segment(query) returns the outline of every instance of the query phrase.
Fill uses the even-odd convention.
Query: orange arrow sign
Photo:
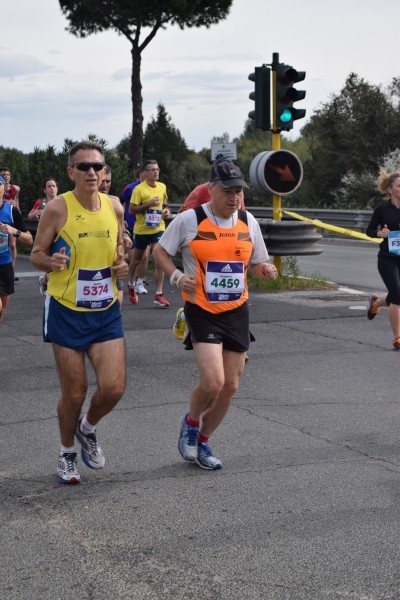
[[[282,181],[294,181],[296,180],[288,165],[286,164],[284,168],[282,168],[278,166],[271,163],[268,165],[280,175],[281,182]]]

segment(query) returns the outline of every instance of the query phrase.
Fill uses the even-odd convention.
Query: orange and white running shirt
[[[199,209],[190,209],[176,216],[159,241],[160,245],[172,256],[181,250],[185,274],[196,276],[196,287],[194,295],[182,294],[184,300],[197,304],[207,311],[215,314],[236,308],[244,303],[248,297],[247,286],[247,272],[248,264],[255,264],[266,261],[269,257],[258,222],[248,211],[238,211],[227,219],[218,218],[216,223],[207,203]],[[204,211],[204,218],[198,217],[199,211]]]

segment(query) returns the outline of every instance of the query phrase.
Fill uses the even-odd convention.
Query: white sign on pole
[[[237,150],[236,143],[211,143],[211,159],[213,162],[218,154],[222,154],[231,160],[235,160],[237,157]]]

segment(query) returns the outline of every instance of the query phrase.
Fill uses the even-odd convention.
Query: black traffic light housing
[[[305,117],[306,109],[298,109],[293,107],[293,103],[305,98],[306,92],[303,90],[297,90],[292,86],[296,83],[304,80],[306,73],[303,71],[298,71],[289,65],[281,64],[274,65],[275,77],[275,84],[274,89],[275,93],[274,104],[274,128],[288,131],[292,129],[294,121]]]
[[[255,71],[248,76],[249,80],[254,81],[255,85],[254,92],[249,93],[249,98],[255,101],[255,109],[249,112],[248,116],[255,121],[255,127],[265,131],[270,129],[271,125],[270,118],[270,68],[264,65],[260,67],[255,67]]]

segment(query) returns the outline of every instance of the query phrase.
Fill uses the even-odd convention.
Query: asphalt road
[[[123,304],[128,358],[128,383],[126,393],[117,408],[99,424],[98,434],[107,459],[106,469],[96,473],[81,466],[82,485],[69,487],[57,484],[55,473],[58,445],[56,410],[58,388],[51,348],[41,342],[40,326],[42,302],[35,275],[19,261],[20,278],[0,332],[0,407],[0,599],[5,600],[196,600],[398,600],[400,596],[400,459],[398,377],[400,354],[391,350],[391,335],[386,312],[369,323],[365,317],[366,295],[334,292],[251,294],[251,328],[257,339],[229,414],[213,439],[213,448],[224,464],[221,472],[206,472],[181,461],[176,448],[179,423],[197,376],[191,352],[185,352],[170,330],[180,298],[167,284],[165,290],[173,305],[167,311],[154,307],[150,293],[135,306]]]
[[[375,290],[383,292],[385,288],[377,270],[377,255],[379,247],[376,243],[347,239],[343,239],[339,241],[333,241],[329,238],[325,238],[320,245],[323,250],[321,254],[296,257],[300,269],[303,274],[311,276],[317,273],[330,280],[339,284],[362,290]]]

